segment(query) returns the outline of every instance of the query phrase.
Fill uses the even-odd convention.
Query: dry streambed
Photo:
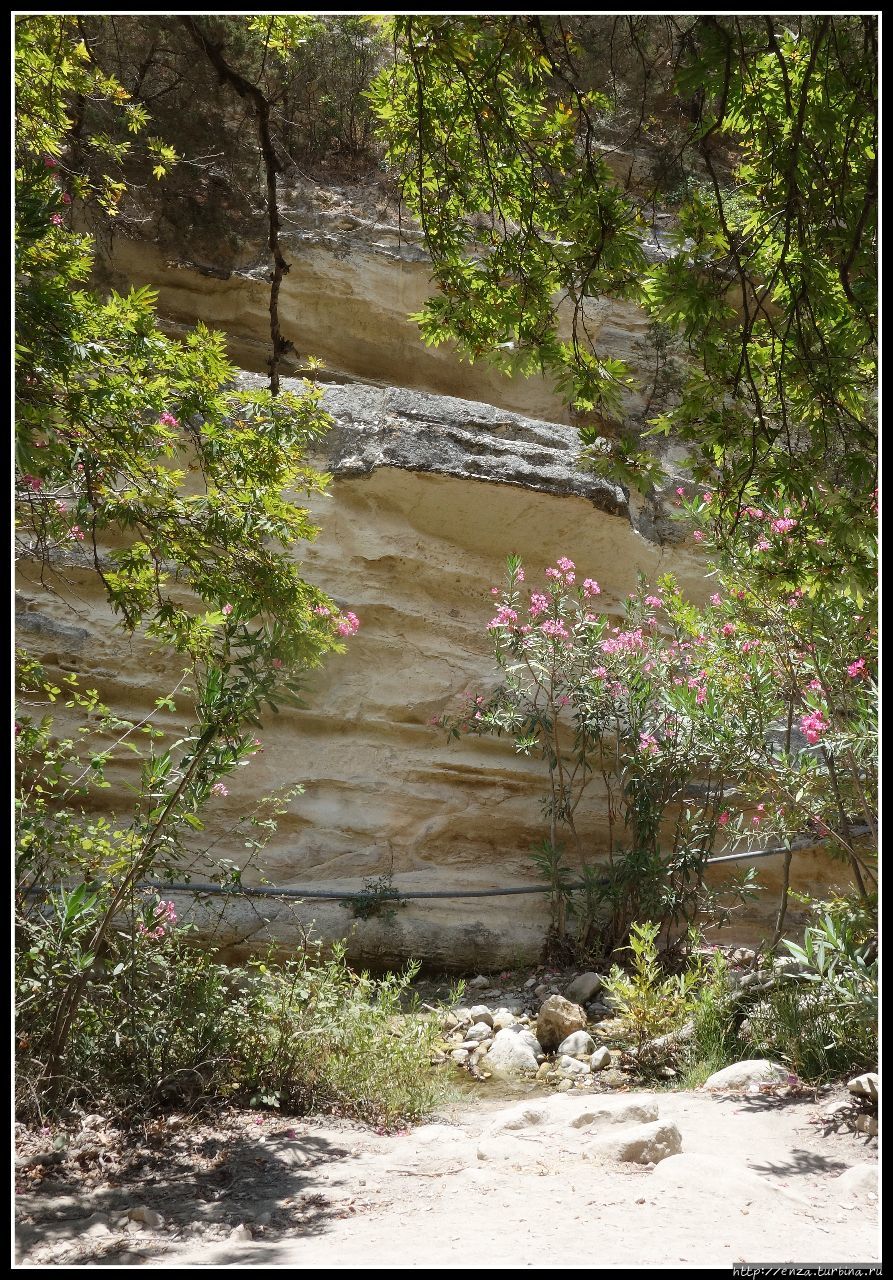
[[[104,1264],[400,1268],[423,1266],[554,1267],[723,1266],[735,1263],[871,1262],[878,1257],[876,1141],[829,1119],[828,1101],[738,1093],[518,1094],[513,1102],[482,1089],[474,1102],[464,1101],[433,1122],[400,1134],[382,1134],[341,1122],[310,1123],[235,1113],[214,1130],[185,1129],[137,1176],[74,1189],[50,1185],[17,1195],[19,1261],[27,1265]]]

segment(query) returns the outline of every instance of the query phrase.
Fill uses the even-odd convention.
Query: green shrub
[[[683,1078],[684,1087],[697,1088],[713,1073],[741,1058],[743,1046],[738,1031],[737,999],[730,987],[728,962],[722,952],[716,950],[707,966],[700,971],[700,979],[693,996],[691,1008],[692,1034],[688,1043],[687,1064]]]
[[[655,922],[636,923],[631,927],[629,951],[633,954],[632,972],[626,973],[615,964],[604,985],[617,1016],[621,1018],[631,1041],[629,1055],[638,1069],[646,1075],[656,1072],[674,1058],[676,1050],[672,1039],[658,1044],[654,1043],[679,1031],[692,1012],[694,999],[693,990],[699,975],[697,970],[669,975],[662,970],[655,943],[661,927]]]
[[[78,941],[90,932],[98,903],[89,895],[61,895],[56,915],[41,918],[18,970],[19,1005],[17,1110],[24,1119],[37,1119],[75,1104],[135,1115],[174,1105],[269,1105],[294,1113],[325,1110],[383,1126],[424,1115],[445,1095],[444,1081],[429,1064],[439,1025],[436,1015],[421,1014],[407,992],[418,966],[378,979],[351,971],[340,947],[325,959],[313,948],[280,964],[256,961],[247,970],[230,970],[188,941],[186,930],[172,927],[169,904],[150,904],[146,913],[150,926],[157,918],[168,924],[133,929],[117,963],[95,966]],[[76,1010],[59,1076],[47,1079],[45,1047],[52,1042],[54,1001],[41,995],[56,969],[65,974],[80,967],[88,972],[88,992]],[[59,925],[67,909],[70,921],[67,933]]]
[[[803,947],[787,940],[784,945],[801,966],[800,973],[786,972],[749,1014],[749,1041],[760,1053],[781,1058],[804,1080],[817,1081],[846,1076],[876,1067],[878,1055],[878,965],[875,941],[857,921],[827,912],[805,930]]]

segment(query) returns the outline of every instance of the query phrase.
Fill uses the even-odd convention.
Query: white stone
[[[745,1089],[748,1085],[763,1083],[783,1083],[787,1081],[789,1073],[787,1068],[765,1059],[756,1059],[737,1062],[711,1075],[701,1087],[706,1090],[734,1090]]]
[[[582,1030],[574,1032],[563,1040],[557,1049],[558,1053],[573,1056],[584,1054],[591,1054],[595,1048],[595,1042],[587,1032]]]
[[[245,1242],[253,1240],[253,1235],[249,1227],[244,1224],[240,1224],[233,1229],[229,1235],[229,1240],[233,1242]]]
[[[611,1066],[612,1058],[610,1051],[604,1046],[599,1046],[593,1053],[590,1059],[590,1067],[592,1071],[598,1071]]]
[[[572,1076],[589,1074],[590,1068],[588,1064],[567,1055],[563,1055],[559,1059],[557,1064],[559,1071],[566,1075]]]
[[[494,1025],[492,1013],[488,1006],[482,1004],[470,1007],[469,1014],[472,1024],[486,1023],[491,1029]]]
[[[467,1044],[470,1042],[478,1043],[489,1038],[492,1033],[492,1028],[488,1023],[480,1022],[473,1025],[465,1032],[464,1043]]]
[[[849,1080],[847,1087],[850,1093],[858,1096],[867,1097],[874,1101],[879,1099],[879,1076],[875,1073],[867,1073]]]
[[[485,1059],[487,1069],[497,1075],[514,1076],[537,1072],[538,1060],[535,1050],[530,1043],[534,1038],[529,1033],[517,1032],[507,1028],[498,1032],[494,1038]]]
[[[682,1136],[674,1123],[657,1119],[650,1123],[638,1125],[611,1133],[601,1133],[595,1137],[585,1153],[589,1159],[609,1159],[640,1164],[656,1164],[682,1151]]]

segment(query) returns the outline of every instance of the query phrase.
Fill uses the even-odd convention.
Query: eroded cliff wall
[[[452,707],[465,689],[489,689],[495,676],[485,627],[506,554],[519,553],[533,575],[564,554],[602,585],[601,608],[615,612],[640,575],[672,571],[696,601],[709,592],[703,561],[652,507],[633,506],[622,490],[581,471],[578,438],[562,406],[542,380],[512,381],[481,366],[461,365],[448,349],[426,350],[407,316],[427,295],[427,269],[417,244],[366,228],[350,254],[333,253],[331,222],[293,230],[287,252],[293,264],[283,291],[283,329],[328,363],[325,405],[335,423],[316,462],[334,475],[330,494],[312,503],[323,532],[303,553],[306,575],[362,619],[360,634],[308,682],[306,710],[287,710],[264,726],[261,752],[206,817],[215,857],[245,858],[237,821],[259,795],[288,785],[302,785],[248,883],[266,878],[277,886],[347,891],[389,871],[403,890],[456,891],[534,883],[530,847],[542,838],[543,764],[517,754],[509,741],[469,739],[451,743],[430,721]],[[358,960],[390,964],[412,956],[453,969],[502,966],[538,957],[549,916],[544,896],[425,900],[398,912],[395,920],[358,922],[338,903],[222,900],[175,893],[181,913],[212,929],[228,958],[240,957],[270,939],[296,945],[311,920],[324,938],[350,936],[349,951]],[[72,571],[75,589],[65,604],[23,579],[19,623],[22,640],[60,670],[76,669],[114,706],[133,718],[177,682],[178,664],[117,632],[89,571]],[[152,245],[118,240],[105,267],[105,279],[158,287],[160,313],[173,325],[204,321],[227,332],[232,353],[248,370],[264,367],[268,298],[260,251],[226,280],[195,264],[175,266]],[[600,319],[607,351],[636,357],[646,324],[632,309],[605,307]],[[594,853],[604,846],[605,814],[595,785],[580,826]],[[817,888],[829,878],[825,862],[810,852],[797,857],[793,873],[800,888]],[[769,891],[735,931],[742,939],[765,936],[773,901]],[[760,868],[770,886],[781,869],[766,861]]]

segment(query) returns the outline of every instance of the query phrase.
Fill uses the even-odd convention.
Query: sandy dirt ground
[[[728,1267],[735,1263],[870,1263],[878,1260],[877,1141],[820,1116],[835,1097],[754,1097],[678,1092],[614,1094],[609,1103],[622,1109],[608,1129],[573,1125],[587,1099],[550,1095],[547,1122],[505,1131],[505,1117],[522,1106],[542,1106],[546,1094],[528,1087],[482,1089],[407,1132],[384,1134],[340,1120],[301,1120],[237,1111],[207,1127],[163,1121],[123,1169],[90,1149],[76,1162],[49,1169],[17,1188],[17,1265],[287,1267],[295,1269],[540,1268]],[[682,1152],[649,1166],[619,1161],[598,1153],[598,1132],[619,1133],[629,1104],[678,1127]],[[133,1209],[149,1223],[126,1220]]]

